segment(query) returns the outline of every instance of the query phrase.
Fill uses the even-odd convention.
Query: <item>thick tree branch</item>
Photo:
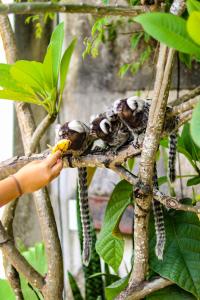
[[[122,299],[131,300],[137,300],[145,298],[145,296],[146,296],[156,291],[166,287],[173,284],[174,283],[166,279],[162,278],[158,277],[160,278],[156,278],[150,281],[145,281],[136,287],[133,287],[131,291],[130,290],[130,295],[126,294],[127,293],[126,291],[122,293],[117,297],[116,296],[116,300],[124,300]]]
[[[31,266],[19,252],[16,248],[13,241],[12,240],[7,234],[3,227],[1,221],[0,224],[0,246],[4,254],[12,265],[14,266],[17,271],[24,275],[26,279],[30,282],[32,286],[41,290],[43,289],[45,283],[43,277],[36,271]]]
[[[174,106],[173,107],[185,102],[196,97],[196,96],[200,95],[200,86],[199,86],[194,89],[190,91],[184,95],[175,100],[170,103],[170,105]]]
[[[92,15],[105,16],[109,15],[114,16],[118,16],[133,17],[145,12],[146,8],[143,6],[136,6],[132,7],[124,6],[101,6],[85,4],[75,4],[63,3],[41,2],[23,2],[19,3],[0,4],[0,14],[4,14],[4,15],[13,13],[16,14],[43,14],[49,12],[72,13],[90,14]]]
[[[154,88],[154,95],[150,109],[148,123],[142,150],[139,172],[139,179],[142,184],[136,195],[135,203],[134,234],[134,259],[133,268],[130,279],[128,288],[126,289],[127,295],[132,295],[131,294],[131,288],[137,285],[144,281],[148,267],[148,228],[149,214],[152,197],[152,181],[155,157],[161,136],[169,92],[171,75],[175,51],[173,49],[169,49],[165,46],[161,44],[158,59],[156,77]],[[185,5],[184,1],[175,0],[170,9],[171,13],[178,15],[183,12]],[[121,299],[127,299],[126,295],[125,297]]]

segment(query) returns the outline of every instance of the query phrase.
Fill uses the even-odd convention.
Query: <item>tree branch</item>
[[[185,102],[199,95],[200,95],[200,86],[199,86],[194,89],[190,91],[184,95],[175,100],[170,103],[171,107],[172,105],[173,107]]]
[[[37,127],[34,132],[31,138],[30,145],[30,153],[32,153],[36,152],[36,150],[41,139],[44,134],[51,124],[55,121],[56,117],[56,115],[50,116],[51,115],[47,115],[41,122]]]
[[[42,290],[44,286],[44,280],[42,276],[36,271],[34,269],[19,252],[16,248],[13,241],[11,239],[7,234],[3,227],[1,221],[0,224],[0,247],[1,247],[4,254],[12,265],[14,266],[17,271],[24,275],[26,279],[30,282],[32,286],[40,290]]]
[[[73,4],[63,3],[41,2],[23,2],[19,3],[0,4],[0,14],[6,15],[11,13],[18,14],[41,14],[53,12],[68,13],[76,13],[96,15],[101,16],[105,16],[109,15],[112,16],[116,16],[133,17],[145,12],[146,8],[143,6],[136,6],[132,7],[124,6],[101,6],[85,4]]]
[[[193,98],[195,99],[191,99],[178,105],[174,107],[172,111],[172,115],[178,115],[182,113],[190,110],[194,108],[200,100],[199,98]]]
[[[127,291],[122,292],[117,298],[116,296],[116,300],[124,300],[122,299],[131,300],[137,300],[145,298],[145,297],[153,292],[154,292],[170,285],[174,284],[174,283],[166,279],[159,277],[149,281],[145,281],[140,284],[137,286],[132,288],[129,292],[130,295],[127,294]]]

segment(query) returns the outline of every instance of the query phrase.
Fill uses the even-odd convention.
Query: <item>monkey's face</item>
[[[136,96],[125,99],[115,101],[113,107],[114,107],[114,111],[125,124],[130,128],[134,128],[138,126],[140,126],[140,122],[142,122],[142,113],[144,106],[144,101],[140,99]]]
[[[89,131],[86,125],[80,121],[74,120],[73,121],[64,123],[60,128],[58,134],[59,139],[66,139],[70,140],[71,144],[69,148],[69,150],[81,150],[84,143],[89,132]]]
[[[104,116],[103,115],[99,115],[94,119],[93,120],[90,125],[90,133],[94,138],[98,139],[106,140],[112,132],[112,125],[110,121]]]

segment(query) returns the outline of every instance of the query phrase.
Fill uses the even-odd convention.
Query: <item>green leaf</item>
[[[119,76],[123,77],[128,71],[131,66],[131,64],[125,64],[121,66],[118,73],[119,75]]]
[[[200,176],[196,176],[192,178],[187,181],[187,186],[191,186],[196,185],[200,183]]]
[[[5,300],[3,299],[8,300],[16,300],[15,295],[10,285],[7,280],[0,279],[0,299]]]
[[[0,86],[1,88],[10,89],[14,91],[20,92],[25,90],[17,85],[17,81],[13,79],[13,77],[11,75],[10,70],[12,66],[8,64],[0,64]]]
[[[185,290],[191,293],[198,298],[200,297],[200,266],[199,262],[200,244],[200,223],[198,218],[195,214],[190,212],[173,211],[165,212],[166,245],[165,247],[163,261],[157,259],[155,252],[155,230],[152,216],[151,215],[150,228],[150,268],[161,276],[172,281]]]
[[[131,38],[131,48],[134,49],[137,47],[139,42],[143,35],[143,33],[138,33],[134,34]]]
[[[81,294],[80,290],[77,284],[75,279],[72,274],[68,271],[68,277],[69,281],[73,296],[73,300],[83,300],[83,298]]]
[[[200,2],[195,0],[189,0],[187,2],[186,1],[187,9],[190,15],[193,11],[200,11]]]
[[[44,85],[43,86],[44,81],[43,70],[43,66],[41,63],[33,61],[26,61],[20,60],[22,61],[18,61],[13,65],[11,67],[10,72],[13,78],[23,86],[24,84],[25,88],[25,89],[29,87],[33,88],[34,90],[45,94]]]
[[[167,176],[162,176],[158,178],[158,185],[160,186],[166,183],[167,183],[168,179]]]
[[[69,46],[66,50],[62,58],[60,68],[60,96],[62,96],[65,84],[67,73],[68,75],[69,66],[72,54],[74,50],[77,40],[78,39],[73,39],[73,40]]]
[[[194,142],[191,135],[191,125],[188,123],[184,125],[181,135],[178,141],[178,149],[181,153],[182,151],[181,147],[185,149],[186,150],[188,154],[184,153],[183,151],[184,156],[186,154],[186,156],[188,159],[192,159],[194,161],[199,161],[200,157],[200,149]]]
[[[22,254],[35,270],[37,270],[41,275],[45,275],[47,271],[47,264],[45,254],[44,244],[43,243],[39,243],[32,247],[28,248],[28,250],[20,252],[22,253]],[[36,289],[30,286],[25,278],[21,274],[20,278],[21,282],[22,290],[25,300],[36,300],[40,299],[42,300],[43,298],[39,291]]]
[[[174,285],[159,290],[151,294],[144,299],[149,300],[169,300],[169,296],[170,294],[170,299],[177,300],[195,300],[196,298],[191,294],[179,288],[178,286]]]
[[[55,29],[52,34],[49,46],[48,47],[46,55],[44,59],[44,67],[46,70],[46,76],[51,87],[56,87],[58,82],[58,78],[60,65],[61,59],[62,48],[64,36],[64,24],[62,21]]]
[[[127,276],[125,277],[120,279],[116,281],[110,285],[105,288],[106,299],[108,300],[112,300],[115,299],[118,294],[127,287],[129,278],[129,276]]]
[[[200,148],[200,102],[199,102],[193,111],[191,123],[191,135],[193,139],[197,146],[198,145]]]
[[[19,101],[24,102],[31,103],[39,105],[42,105],[42,102],[41,102],[35,98],[31,95],[23,93],[11,91],[12,90],[0,90],[0,99],[6,99],[15,101]]]
[[[137,16],[135,19],[135,21],[141,24],[146,32],[152,36],[157,40],[165,44],[170,47],[174,48],[178,51],[195,55],[200,58],[200,48],[193,41],[190,37],[187,31],[186,26],[186,21],[179,17],[171,14],[163,13],[147,13]]]
[[[195,11],[191,13],[187,21],[187,29],[189,34],[194,41],[195,42],[200,46],[200,36],[199,32],[200,24],[200,12],[195,12]]]
[[[107,264],[111,266],[116,273],[118,269],[123,257],[124,245],[124,241],[122,235],[118,232],[116,233],[116,226],[117,228],[121,218],[124,211],[129,204],[131,204],[132,198],[132,185],[123,180],[117,184],[112,194],[106,209],[103,225],[96,245],[96,249],[99,254]],[[114,236],[113,231],[115,231],[115,235]]]
[[[30,247],[27,251],[23,251],[22,254],[35,270],[36,269],[40,274],[45,275],[47,271],[47,263],[45,253],[44,243],[36,243],[34,247]]]

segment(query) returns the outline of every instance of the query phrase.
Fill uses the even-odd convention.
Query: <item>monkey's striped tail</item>
[[[155,226],[156,236],[156,244],[155,253],[159,260],[162,260],[163,258],[163,254],[165,246],[166,236],[165,230],[164,217],[163,213],[162,204],[158,201],[153,199],[152,205],[154,217]],[[154,171],[153,184],[156,189],[158,189],[158,180],[157,175],[156,162],[154,166]]]
[[[91,222],[89,208],[88,197],[87,176],[87,170],[84,166],[84,168],[78,168],[78,172],[79,190],[79,198],[80,214],[82,226],[83,238],[83,246],[82,257],[83,263],[86,267],[89,264],[91,255],[92,240],[91,227]]]
[[[169,137],[169,150],[168,167],[168,171],[170,182],[174,182],[176,178],[176,155],[177,137],[177,133],[171,133]]]

